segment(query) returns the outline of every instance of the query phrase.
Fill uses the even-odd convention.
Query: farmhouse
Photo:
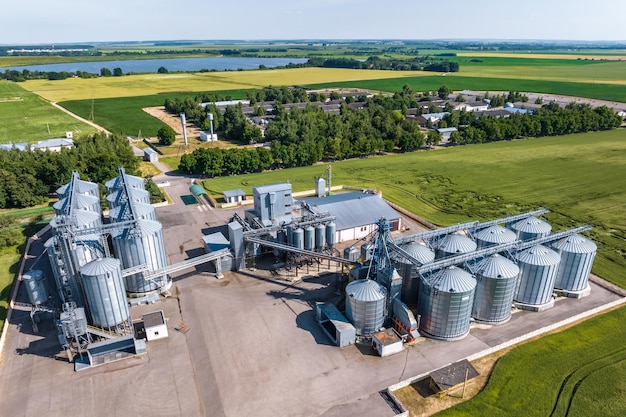
[[[36,145],[31,145],[31,150],[47,150],[53,152],[59,152],[65,148],[70,148],[74,146],[74,142],[72,139],[60,138],[51,139],[40,141]]]

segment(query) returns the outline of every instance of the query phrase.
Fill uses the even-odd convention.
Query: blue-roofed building
[[[20,143],[12,144],[14,143],[9,143],[7,144],[0,144],[0,149],[9,151],[13,149],[16,149],[20,151],[23,151],[29,148],[27,143]]]
[[[399,230],[401,225],[401,216],[392,208],[378,194],[356,192],[331,195],[326,197],[314,197],[302,199],[313,212],[327,212],[336,217],[336,241],[341,242],[360,239],[365,237],[376,229],[376,222],[383,217],[391,222],[391,231]]]
[[[74,141],[70,139],[62,138],[53,138],[55,139],[50,139],[38,142],[38,143],[31,146],[31,150],[41,150],[45,151],[46,150],[54,152],[60,152],[64,148],[70,148],[74,146]]]
[[[245,199],[246,195],[244,191],[240,189],[236,189],[234,190],[227,190],[223,192],[224,199],[226,203],[236,203],[241,202]]]

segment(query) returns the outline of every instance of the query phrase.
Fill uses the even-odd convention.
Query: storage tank
[[[511,230],[499,225],[492,225],[492,226],[479,230],[473,234],[477,244],[477,249],[483,249],[489,247],[507,243],[511,243],[517,240],[516,233]]]
[[[110,209],[114,208],[126,201],[128,199],[134,202],[146,204],[150,204],[150,196],[149,192],[142,189],[130,188],[128,190],[128,196],[127,198],[125,190],[121,189],[114,191],[106,197],[107,204]]]
[[[539,306],[547,304],[552,301],[552,295],[557,271],[561,258],[559,254],[548,248],[541,245],[536,245],[516,255],[516,259],[520,270],[520,275],[514,299],[517,302],[534,306]]]
[[[454,233],[446,236],[438,245],[436,251],[436,257],[439,259],[462,254],[472,252],[476,250],[477,246],[476,242],[464,235]]]
[[[77,194],[90,195],[99,198],[100,194],[98,184],[90,182],[77,179],[73,182],[74,186],[74,192]],[[72,182],[71,182],[59,187],[56,191],[59,199],[66,198],[70,194]]]
[[[293,246],[299,249],[304,249],[304,230],[300,228],[297,228],[293,230]]]
[[[75,236],[75,242],[73,246],[74,258],[78,264],[76,269],[94,260],[105,256],[103,245],[100,235],[94,234],[90,234],[86,235]]]
[[[121,261],[123,269],[126,269],[146,264],[149,271],[154,271],[167,267],[166,253],[164,244],[161,224],[159,222],[147,220],[139,220],[136,227],[117,230],[112,233],[113,237],[113,244],[117,258]],[[124,277],[126,290],[131,294],[139,294],[164,288],[167,284],[163,279],[151,280],[145,280],[143,272]]]
[[[498,254],[494,254],[479,263],[475,276],[477,282],[472,311],[472,317],[479,321],[494,324],[502,324],[510,319],[512,306],[520,270],[518,266],[510,260]]]
[[[383,325],[387,293],[384,287],[372,280],[364,279],[351,282],[346,287],[346,316],[356,329],[356,334],[362,336],[367,336],[381,329]]]
[[[418,300],[419,284],[420,277],[417,273],[415,265],[399,253],[393,251],[393,258],[394,266],[403,279],[401,295],[401,300],[406,304],[410,306],[416,305]],[[400,248],[406,252],[421,263],[423,265],[432,262],[435,258],[434,252],[429,248],[424,245],[417,242],[413,242]]]
[[[126,183],[127,188],[145,189],[145,182],[143,178],[138,177],[126,174],[118,176],[106,182],[105,185],[108,194],[123,188],[123,184]]]
[[[62,333],[66,339],[70,339],[87,334],[87,320],[84,308],[81,307],[77,308],[75,306],[70,309],[65,309],[60,315],[60,321]]]
[[[74,230],[85,229],[89,229],[101,226],[102,222],[101,215],[92,211],[88,211],[83,209],[76,209],[72,211],[73,215],[71,220]]]
[[[312,226],[307,226],[304,230],[304,249],[307,250],[312,250],[314,249],[315,239],[315,228]]]
[[[45,276],[41,270],[32,270],[22,274],[22,281],[24,282],[29,301],[34,306],[46,303],[48,299],[48,293],[45,280]]]
[[[470,322],[476,283],[471,274],[456,266],[452,266],[435,273],[420,282],[418,310],[421,316],[419,330],[434,339],[451,341],[461,339],[469,333],[470,327]]]
[[[319,251],[320,250],[324,249],[324,248],[326,244],[326,227],[325,225],[320,223],[320,224],[316,225],[315,228],[315,249]]]
[[[352,262],[354,262],[358,261],[359,257],[359,252],[355,247],[351,246],[350,247],[346,247],[344,250],[344,259],[346,259]]]
[[[151,220],[156,221],[156,215],[154,207],[152,205],[140,203],[134,203],[132,207],[132,211],[135,219]],[[118,222],[126,220],[131,220],[130,210],[128,208],[128,203],[124,203],[117,206],[109,211],[109,216],[112,222]]]
[[[83,284],[85,291],[87,304],[91,314],[93,325],[103,328],[112,328],[125,322],[129,317],[129,309],[126,299],[124,283],[121,274],[121,265],[118,259],[111,258],[100,258],[89,263],[81,268],[81,272]]]
[[[531,240],[546,236],[550,233],[552,228],[550,224],[533,216],[522,220],[521,220],[511,225],[510,228],[517,234],[517,238],[524,241]]]
[[[71,198],[65,198],[61,199],[53,204],[56,215],[61,215],[68,214],[70,209],[70,203],[72,203],[74,208],[78,209],[82,209],[94,212],[100,214],[101,212],[100,202],[99,198],[94,197],[90,195],[77,194]]]
[[[588,288],[588,278],[591,271],[597,248],[596,244],[590,240],[577,234],[573,234],[553,244],[552,248],[561,254],[561,260],[557,272],[554,287],[561,290],[570,291],[580,291]]]
[[[333,249],[335,247],[336,241],[336,223],[334,222],[329,222],[326,226],[326,242],[329,248]]]

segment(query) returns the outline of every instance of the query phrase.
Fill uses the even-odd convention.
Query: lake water
[[[279,66],[284,66],[290,63],[297,64],[306,62],[308,59],[294,58],[243,58],[225,57],[223,58],[179,58],[136,60],[82,62],[4,67],[0,67],[0,71],[4,72],[6,69],[21,71],[25,69],[30,71],[53,72],[69,72],[73,73],[80,71],[99,74],[101,68],[107,68],[112,71],[116,68],[121,68],[124,73],[156,73],[159,67],[165,67],[169,72],[182,71],[199,71],[203,69],[223,71],[223,70],[256,69],[261,65],[271,68]]]

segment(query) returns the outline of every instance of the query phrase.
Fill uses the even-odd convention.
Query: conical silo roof
[[[385,288],[373,280],[365,279],[363,280],[357,280],[352,282],[346,286],[346,293],[348,296],[360,301],[364,301],[368,302],[373,301],[378,301],[386,298],[386,293]]]
[[[516,239],[516,234],[511,230],[499,225],[492,225],[492,226],[482,229],[474,233],[474,237],[478,240],[491,243],[500,244],[514,242]]]
[[[544,246],[540,245],[536,245],[518,254],[516,257],[517,260],[526,264],[533,265],[544,266],[555,265],[559,263],[561,258],[558,253]]]
[[[137,221],[135,228],[129,227],[130,228],[117,229],[112,232],[112,236],[115,238],[126,238],[131,231],[136,230],[143,236],[150,236],[162,230],[162,226],[160,222],[157,221],[141,219]]]
[[[476,242],[467,237],[463,235],[454,233],[446,236],[437,248],[438,250],[443,251],[449,253],[468,253],[476,250],[477,246]]]
[[[577,234],[574,234],[560,240],[551,246],[556,249],[565,252],[574,253],[578,253],[582,254],[589,253],[593,253],[597,251],[597,245],[590,240],[584,237]]]
[[[69,183],[63,185],[58,188],[57,187],[56,193],[59,195],[66,195],[68,191],[68,188],[70,184]]]
[[[77,209],[72,212],[73,214],[73,221],[76,227],[79,227],[87,225],[91,225],[101,220],[99,214],[94,212],[82,209]]]
[[[129,187],[143,189],[145,183],[143,178],[138,177],[126,174],[123,176],[118,176],[110,180],[105,183],[105,187],[108,189],[115,189],[121,187],[123,182]]]
[[[516,230],[521,232],[539,234],[548,234],[552,229],[551,225],[546,222],[535,217],[531,215],[531,217],[521,220],[513,224],[511,227]]]
[[[429,248],[422,244],[414,242],[407,245],[400,247],[402,249],[422,264],[426,264],[431,262],[434,260],[435,256],[434,252]],[[400,259],[402,258],[402,254],[397,254],[397,258]]]
[[[132,212],[136,220],[149,218],[147,219],[153,220],[155,217],[155,212],[154,207],[148,204],[141,203],[135,202],[132,207]],[[113,208],[109,212],[109,218],[117,220],[121,220],[123,214],[126,218],[130,218],[130,210],[127,206],[128,203],[124,203],[120,205]]]
[[[516,277],[519,273],[519,267],[513,262],[505,257],[498,254],[495,254],[485,259],[479,264],[476,274],[489,278],[503,278],[503,279]]]
[[[82,275],[93,276],[100,276],[105,274],[109,272],[115,271],[120,269],[120,261],[114,258],[99,258],[95,260],[88,263],[82,267],[80,271]]]
[[[432,277],[428,279],[428,283],[431,287],[447,293],[460,293],[472,291],[476,286],[476,281],[471,274],[464,270],[455,266],[451,266],[437,273]]]
[[[68,198],[63,198],[53,204],[53,209],[58,212],[63,212],[68,208],[69,200]]]

